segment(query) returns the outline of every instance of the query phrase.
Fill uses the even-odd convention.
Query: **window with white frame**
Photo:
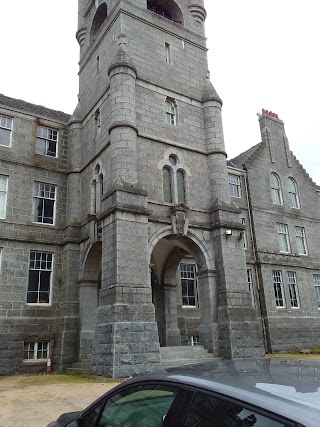
[[[12,130],[13,120],[12,118],[0,115],[0,145],[10,147],[11,145],[11,136]]]
[[[299,308],[300,305],[299,300],[298,288],[296,276],[296,273],[288,270],[287,275],[289,292],[290,300],[290,304],[292,308]]]
[[[200,337],[197,335],[191,335],[193,336],[188,336],[188,345],[193,346],[201,345],[200,341]]]
[[[277,223],[277,231],[279,247],[280,252],[287,253],[291,252],[290,251],[290,245],[288,232],[288,228],[287,224]]]
[[[170,44],[166,42],[165,45],[165,61],[170,64],[171,62],[171,51]]]
[[[290,177],[289,176],[287,184],[289,197],[289,201],[291,208],[294,208],[299,209],[300,207],[299,199],[298,194],[297,185],[294,179]]]
[[[166,122],[171,125],[175,125],[177,124],[176,109],[176,102],[174,99],[167,97],[169,98],[166,98],[165,104]]]
[[[38,223],[50,224],[54,224],[55,209],[56,191],[56,186],[50,184],[35,182],[34,185],[34,221]]]
[[[58,137],[58,131],[54,129],[42,126],[38,126],[37,131],[36,149],[36,153],[39,154],[46,155],[52,157],[57,157]]]
[[[49,252],[32,251],[30,252],[29,269],[27,300],[27,304],[49,304],[50,302],[51,281],[52,271],[53,258],[53,254]]]
[[[186,172],[180,168],[179,163],[179,158],[173,154],[169,156],[169,165],[165,165],[162,170],[163,188],[163,194],[164,202],[177,204],[186,203],[187,199],[186,194]]]
[[[197,292],[196,269],[196,264],[187,264],[181,263],[180,266],[181,288],[182,288],[182,306],[197,306]]]
[[[275,297],[276,306],[280,308],[284,308],[285,307],[284,294],[283,289],[282,272],[278,270],[272,272],[273,276],[274,295]]]
[[[274,204],[282,205],[283,204],[283,200],[281,188],[280,180],[277,174],[273,173],[271,173],[270,178],[270,184],[271,190],[272,200]]]
[[[0,219],[4,219],[6,215],[7,193],[8,189],[8,176],[2,175],[0,175]]]
[[[241,196],[240,177],[237,175],[232,174],[228,174],[229,182],[229,186],[230,196],[240,198]]]
[[[30,361],[43,361],[48,359],[49,353],[49,341],[35,341],[37,342],[29,341],[25,341],[24,344],[23,360]]]
[[[315,289],[316,296],[316,300],[318,308],[320,309],[320,274],[314,274],[313,277]]]
[[[306,240],[305,231],[304,227],[302,227],[294,226],[295,234],[297,249],[299,255],[307,255],[307,247]]]

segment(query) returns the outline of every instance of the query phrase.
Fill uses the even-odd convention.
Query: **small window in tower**
[[[100,72],[100,58],[101,57],[97,56],[96,69],[96,75],[99,76]]]
[[[98,110],[100,109],[96,110],[95,114],[95,118],[96,124],[97,133],[100,134],[101,126],[101,119],[100,110]]]
[[[171,64],[171,50],[170,45],[169,43],[165,43],[165,61],[170,64]]]
[[[166,122],[171,125],[175,125],[177,124],[176,117],[176,104],[175,100],[171,98],[167,98],[165,104]]]

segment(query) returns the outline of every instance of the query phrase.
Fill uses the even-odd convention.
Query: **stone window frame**
[[[295,235],[297,251],[298,255],[307,256],[308,254],[307,241],[306,237],[305,228],[300,226],[294,226]]]
[[[0,146],[8,147],[10,148],[11,147],[12,139],[13,119],[14,120],[12,117],[6,115],[0,114]],[[1,135],[2,133],[7,134],[9,134],[9,139],[8,144],[2,143],[5,142],[1,140]]]
[[[291,249],[289,236],[288,225],[283,223],[276,223],[277,231],[277,235],[279,247],[279,251],[286,254],[291,252]]]
[[[200,336],[198,335],[190,335],[186,338],[188,338],[188,345],[191,346],[197,346],[201,345],[200,338]]]
[[[50,353],[50,341],[48,340],[40,340],[38,341],[24,341],[23,344],[23,362],[42,362],[47,360]],[[38,357],[39,353],[40,353],[42,357]],[[33,354],[33,357],[29,357],[30,355],[32,356]]]
[[[252,305],[255,309],[255,299],[254,295],[253,280],[252,270],[253,269],[249,268],[246,270],[247,276],[248,291],[250,292],[252,300]]]
[[[280,308],[286,308],[286,304],[284,291],[283,282],[282,271],[280,270],[273,270],[272,273],[273,285],[275,302],[277,309]]]
[[[188,197],[189,193],[188,184],[188,177],[190,174],[190,172],[186,165],[185,165],[181,155],[175,150],[169,149],[165,151],[164,160],[160,162],[158,167],[162,169],[162,185],[163,199],[164,203],[169,203],[175,205],[182,204],[180,203],[188,204]],[[182,176],[182,192],[181,189],[181,180],[178,179]]]
[[[320,310],[320,274],[313,274],[313,281],[315,289],[316,299],[318,310]]]
[[[165,104],[165,121],[167,125],[173,126],[177,126],[177,103],[175,99],[170,97],[166,97]]]
[[[8,190],[9,176],[1,174],[0,177],[0,219],[4,219],[6,218],[7,198],[8,194]]]
[[[228,173],[228,179],[230,196],[233,197],[240,198],[242,197],[241,184],[240,176],[232,173]]]
[[[244,249],[248,249],[248,239],[247,232],[246,230],[242,230],[243,236],[243,245]],[[242,225],[246,225],[246,218],[242,217],[244,218],[241,219]]]
[[[1,274],[2,263],[3,249],[3,247],[0,247],[0,272]]]
[[[198,308],[199,306],[198,290],[197,277],[197,267],[195,263],[182,262],[179,264],[180,278],[181,288],[182,308]],[[183,280],[193,281],[193,292],[189,293],[189,287],[185,294],[184,291]],[[193,271],[187,269],[191,266]],[[184,272],[183,267],[188,267]],[[191,303],[193,299],[194,299],[194,304]]]
[[[298,187],[296,182],[293,177],[289,177],[287,181],[287,186],[289,198],[290,207],[294,209],[300,209],[300,201],[298,191]]]
[[[283,199],[280,176],[274,172],[273,171],[270,175],[270,185],[272,200],[273,204],[279,205],[283,205]]]
[[[172,64],[171,47],[170,43],[166,42],[165,43],[165,62],[168,64]]]
[[[294,309],[299,309],[300,307],[300,300],[298,288],[297,277],[296,272],[292,271],[287,271],[287,281],[289,294],[290,302],[290,307]]]
[[[38,154],[54,158],[58,158],[59,130],[54,128],[42,125],[37,125],[36,147],[35,151],[37,155]]]
[[[105,174],[104,170],[101,165],[102,165],[101,159],[95,163],[92,175],[90,194],[90,213],[95,216],[101,209],[101,199],[105,191],[104,186],[104,180]]]
[[[28,280],[27,295],[27,300],[26,305],[49,306],[51,305],[52,293],[52,281],[54,258],[54,252],[35,250],[30,250],[29,255]],[[31,297],[36,295],[36,301],[31,301],[35,298]]]
[[[55,226],[56,210],[57,190],[57,186],[54,184],[34,181],[33,192],[33,222],[38,224],[42,224],[48,226]],[[44,216],[45,210],[50,208],[53,214],[48,217]],[[41,215],[36,214],[39,209],[40,204],[39,200],[42,200],[42,211]],[[46,218],[51,221],[44,221],[45,217]],[[38,199],[38,207],[37,209],[36,202]],[[40,217],[43,220],[39,220]]]

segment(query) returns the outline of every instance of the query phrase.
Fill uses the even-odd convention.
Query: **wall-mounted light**
[[[232,229],[226,229],[225,232],[225,237],[227,238],[232,235]]]

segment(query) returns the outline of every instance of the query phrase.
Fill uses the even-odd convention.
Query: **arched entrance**
[[[152,296],[155,312],[156,321],[158,326],[160,346],[177,346],[190,344],[194,345],[201,344],[218,356],[217,310],[216,281],[213,259],[203,241],[194,233],[189,230],[188,236],[173,235],[171,226],[156,233],[150,239],[150,259]]]
[[[81,279],[80,280],[80,288],[79,292],[80,304],[80,341],[79,356],[80,360],[90,359],[92,352],[92,348],[94,336],[94,331],[97,320],[97,309],[99,305],[99,292],[101,288],[101,261],[102,255],[101,242],[96,242],[89,250],[86,257]]]

